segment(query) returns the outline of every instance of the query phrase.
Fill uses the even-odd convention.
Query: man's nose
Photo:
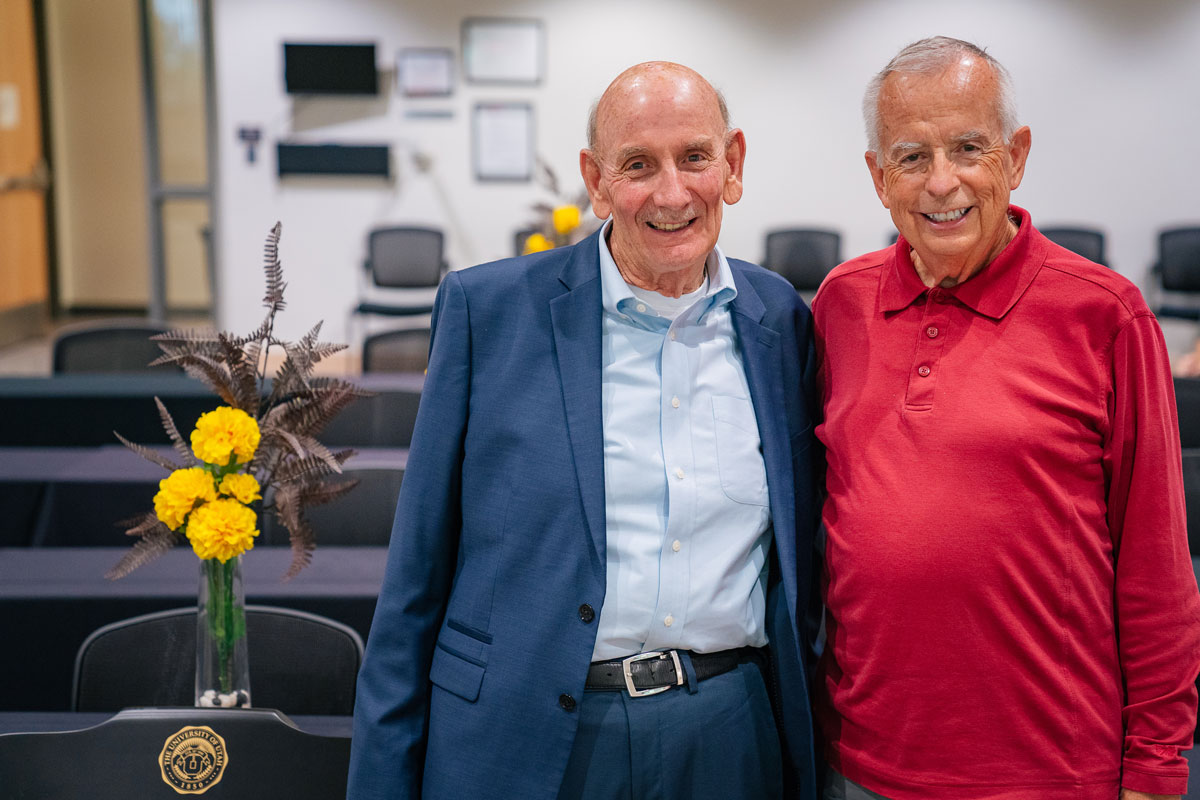
[[[926,183],[926,190],[935,197],[943,197],[957,190],[960,185],[960,181],[957,174],[957,168],[944,152],[939,150],[934,152]]]
[[[660,171],[655,188],[654,199],[657,206],[668,208],[680,208],[689,204],[691,199],[690,193],[684,183],[684,176],[674,165],[670,165]]]

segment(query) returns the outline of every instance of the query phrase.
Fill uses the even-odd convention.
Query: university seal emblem
[[[180,794],[202,794],[220,781],[227,762],[227,756],[224,739],[207,726],[184,727],[168,738],[159,757],[159,763],[163,780]]]

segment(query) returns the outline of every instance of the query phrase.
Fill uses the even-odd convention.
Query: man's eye
[[[964,152],[971,153],[978,152],[980,149],[978,145],[968,143],[963,145],[962,149]]]
[[[695,153],[688,155],[687,160],[690,162],[698,162],[702,160],[701,154]]]
[[[920,154],[916,153],[911,153],[901,158],[900,163],[903,164],[914,164],[918,162],[921,158]]]
[[[629,163],[626,169],[635,170],[640,170],[645,168],[645,163],[641,161],[634,161]]]

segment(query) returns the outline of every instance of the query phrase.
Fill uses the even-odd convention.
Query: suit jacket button
[[[584,603],[579,607],[578,611],[580,619],[585,623],[589,623],[593,621],[595,617],[594,609],[588,604]]]
[[[569,712],[574,711],[577,705],[575,700],[570,694],[561,694],[558,700],[560,707]]]

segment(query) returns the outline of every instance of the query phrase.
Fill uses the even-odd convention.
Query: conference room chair
[[[150,340],[151,336],[169,331],[168,327],[139,320],[86,323],[70,326],[59,331],[52,340],[52,372],[56,374],[79,373],[136,373],[155,372],[166,374],[179,373],[180,369],[173,365],[148,366],[163,353],[157,343]]]
[[[363,654],[363,642],[357,631],[344,624],[317,614],[272,606],[246,605],[247,640],[252,704],[259,708],[274,708],[290,715],[352,715],[357,675]],[[190,706],[194,704],[197,612],[194,606],[140,615],[100,627],[86,638],[77,651],[72,688],[72,711],[116,711],[133,706]]]
[[[304,732],[279,711],[254,709],[131,708],[94,727],[73,731],[0,734],[0,796],[17,800],[84,798],[91,800],[150,800],[200,796],[229,800],[260,800],[271,797],[292,800],[340,800],[345,797],[351,739],[347,736],[327,736]]]
[[[410,316],[431,313],[433,305],[433,295],[447,267],[444,257],[444,235],[441,230],[425,227],[398,226],[374,228],[368,232],[363,286],[356,312],[361,315]]]
[[[427,367],[430,342],[430,328],[424,327],[377,332],[364,338],[362,349],[362,372],[423,372]]]
[[[1089,260],[1102,265],[1108,266],[1105,254],[1105,237],[1103,232],[1092,228],[1080,227],[1050,226],[1037,228],[1041,233],[1053,242]]]
[[[842,236],[836,231],[812,228],[791,228],[768,231],[765,240],[765,253],[761,261],[762,265],[782,275],[802,294],[815,292],[824,278],[841,260],[840,248]]]
[[[373,465],[364,467],[346,467],[342,476],[332,476],[330,483],[339,483],[345,480],[358,480],[357,485],[346,494],[329,503],[307,507],[304,514],[314,532],[319,546],[385,546],[389,544],[399,492],[405,468],[398,466]],[[289,531],[270,511],[262,515],[259,542],[264,545],[289,545]],[[266,502],[268,506],[272,498],[268,496]]]
[[[1154,311],[1160,317],[1172,317],[1200,321],[1200,227],[1180,227],[1162,230],[1159,235],[1157,260],[1151,271],[1154,286],[1160,293],[1172,293],[1172,299],[1161,298]]]

